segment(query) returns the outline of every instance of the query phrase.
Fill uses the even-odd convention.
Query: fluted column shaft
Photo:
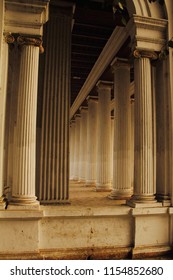
[[[74,164],[75,160],[74,158],[75,152],[74,154],[75,150],[75,130],[76,124],[74,120],[71,122],[70,131],[70,180],[73,180],[74,178]]]
[[[86,181],[86,186],[90,186],[91,185],[95,186],[96,182],[96,163],[97,151],[96,147],[97,143],[97,136],[98,138],[97,131],[97,126],[98,112],[97,114],[98,107],[98,103],[97,98],[91,97],[89,95],[88,102],[88,111],[87,130],[87,154]]]
[[[114,151],[113,174],[113,189],[110,195],[110,199],[124,199],[130,197],[131,193],[131,169],[130,167],[131,161],[131,113],[130,94],[129,96],[130,88],[130,66],[128,62],[123,60],[116,59],[112,64],[114,75],[114,89],[115,103],[115,107],[114,111],[116,120],[115,123]]]
[[[156,171],[156,182],[157,200],[162,201],[163,205],[168,206],[170,205],[170,196],[171,192],[170,185],[171,187],[170,177],[171,173],[170,162],[170,139],[169,116],[169,109],[168,109],[170,105],[168,101],[169,91],[169,84],[167,72],[168,70],[168,57],[166,59],[158,63],[156,69],[156,91],[157,95],[156,102],[156,121],[157,143],[157,155],[156,160],[157,158]]]
[[[80,134],[80,152],[79,169],[79,181],[85,182],[86,178],[86,162],[87,150],[86,152],[87,144],[87,116],[88,112],[87,108],[83,107],[82,106],[80,111],[81,115],[81,119]]]
[[[43,94],[42,125],[40,167],[39,201],[43,204],[49,204],[68,203],[69,197],[69,117],[70,75],[70,61],[71,39],[71,15],[66,14],[65,10],[62,11],[57,8],[56,13],[50,9],[50,18],[45,31],[46,44],[45,67]]]
[[[154,164],[153,141],[153,124],[152,120],[153,116],[152,93],[151,68],[151,64],[150,60],[156,57],[155,53],[151,53],[141,52],[135,51],[134,53],[136,58],[134,63],[135,75],[135,156],[134,163],[135,167],[134,180],[134,194],[132,198],[133,206],[137,205],[138,202],[143,203],[150,203],[151,205],[156,202],[155,198],[155,194],[156,190],[154,183]]]
[[[1,42],[1,38],[0,41],[0,45],[1,43],[0,50],[0,209],[4,209],[5,207],[4,194],[3,196],[4,188],[4,149],[5,121],[5,110],[6,106],[7,86],[7,82],[8,62],[8,46],[6,42]],[[1,19],[1,15],[3,15],[3,9],[4,8],[0,7],[2,10],[0,8],[0,21],[3,17]],[[0,37],[1,35],[2,29],[1,31],[0,29]],[[4,4],[2,3],[0,5],[1,7]],[[3,37],[2,35],[2,39],[4,39]]]
[[[80,136],[81,120],[81,115],[76,115],[75,118],[76,123],[75,134],[75,139],[74,156],[74,180],[77,181],[79,180],[79,175],[80,159]]]
[[[99,81],[97,85],[98,95],[98,126],[97,147],[97,163],[96,184],[96,190],[99,191],[110,191],[111,187],[111,117],[110,112],[111,90],[112,86],[113,85],[108,82]]]
[[[114,128],[115,124],[113,123],[117,120],[114,120],[114,116],[111,116],[111,169],[110,167],[111,171],[111,187],[113,183],[113,158],[114,144]]]
[[[132,192],[133,194],[134,186],[134,101],[135,103],[134,99],[131,99],[131,184]]]
[[[21,58],[19,80],[18,104],[17,119],[17,123],[15,131],[15,154],[16,164],[14,170],[15,175],[14,180],[12,191],[12,199],[10,204],[20,205],[22,206],[37,205],[38,201],[36,200],[35,191],[35,171],[36,149],[36,119],[37,89],[38,71],[39,49],[37,45],[32,44],[32,39],[28,38],[20,37],[18,39],[18,43],[22,45],[21,50]]]

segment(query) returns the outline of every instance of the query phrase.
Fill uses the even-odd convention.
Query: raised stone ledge
[[[102,207],[89,207],[69,206],[65,206],[67,207],[61,206],[40,206],[41,210],[43,210],[43,216],[46,217],[53,217],[51,218],[58,217],[76,217],[93,216],[97,217],[110,216],[126,216],[130,214],[130,210],[131,208],[127,206],[120,206]]]
[[[27,210],[24,211],[20,210],[15,210],[17,211],[13,210],[14,211],[8,210],[4,210],[6,211],[0,211],[0,220],[21,220],[19,219],[26,220],[30,220],[28,219],[34,220],[41,219],[43,216],[43,211],[39,211],[33,210],[35,211]]]

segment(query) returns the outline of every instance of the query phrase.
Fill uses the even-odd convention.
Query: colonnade
[[[132,97],[130,93],[130,64],[128,60],[115,58],[111,64],[114,75],[114,84],[104,81],[99,81],[96,86],[98,92],[98,96],[88,96],[88,111],[86,108],[87,122],[87,141],[83,142],[83,137],[76,137],[76,147],[83,146],[87,152],[86,160],[84,165],[80,162],[85,173],[82,182],[86,186],[93,185],[96,191],[110,191],[108,198],[116,200],[119,204],[126,203],[132,207],[155,207],[163,205],[170,205],[171,190],[168,183],[170,179],[170,156],[168,153],[170,143],[169,133],[164,132],[169,122],[169,112],[165,106],[169,107],[168,100],[169,89],[167,87],[168,83],[163,79],[168,68],[166,60],[152,64],[158,57],[156,52],[135,49],[133,54],[134,56],[134,89]],[[79,133],[83,128],[82,118],[77,114],[73,120],[70,130],[72,134]],[[111,99],[110,97],[112,88],[114,88],[114,121],[111,116]],[[74,176],[72,170],[70,174],[70,179],[81,183],[79,173]],[[74,159],[76,150],[72,148],[70,152]],[[115,122],[114,123],[111,130],[111,122]],[[114,177],[112,183],[111,173]]]
[[[96,85],[98,96],[88,91],[87,107],[79,106],[79,111],[75,116],[70,128],[70,158],[69,154],[69,124],[70,68],[71,31],[73,12],[73,7],[69,6],[62,10],[58,7],[56,11],[51,10],[49,22],[45,29],[44,36],[46,44],[46,52],[41,70],[43,74],[43,86],[37,90],[38,80],[39,51],[43,50],[42,45],[43,25],[48,19],[47,9],[48,1],[39,1],[34,14],[31,5],[26,7],[28,15],[35,24],[34,28],[22,17],[22,22],[17,25],[18,6],[7,5],[6,10],[10,21],[11,8],[15,19],[12,25],[7,25],[7,20],[1,27],[0,31],[3,38],[0,42],[0,63],[1,79],[0,84],[1,112],[0,135],[0,206],[3,210],[7,206],[4,191],[5,187],[11,189],[9,204],[9,209],[18,206],[35,208],[39,207],[39,202],[49,204],[69,202],[69,157],[70,159],[70,179],[81,182],[87,186],[94,186],[97,191],[108,191],[110,199],[118,200],[122,203],[127,200],[129,205],[133,207],[148,206],[166,205],[170,205],[172,178],[171,164],[172,160],[172,121],[171,94],[172,86],[171,75],[172,60],[168,56],[164,61],[160,60],[159,54],[165,42],[167,20],[150,18],[134,15],[128,24],[135,25],[139,38],[135,38],[134,27],[129,30],[132,43],[131,50],[133,54],[133,65],[130,65],[128,60],[113,56],[111,65],[114,77],[113,84],[104,80],[97,81]],[[134,67],[134,103],[130,97],[130,67]],[[42,97],[40,126],[37,123],[37,94]],[[155,32],[158,37],[153,43],[152,38],[146,38],[142,28],[147,28],[148,32]],[[110,107],[112,90],[114,90],[114,121],[111,115]],[[38,137],[40,142],[37,148],[39,157],[36,167],[36,141]],[[15,69],[14,60],[19,66]],[[24,5],[19,1],[18,5]],[[5,5],[1,11],[5,11]]]

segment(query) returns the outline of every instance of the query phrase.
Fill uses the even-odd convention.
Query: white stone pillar
[[[86,163],[87,150],[86,152],[87,144],[87,117],[88,111],[87,107],[81,107],[80,110],[81,118],[80,135],[80,149],[79,172],[79,181],[81,182],[85,182],[86,180]]]
[[[97,150],[97,139],[98,135],[97,131],[98,109],[98,97],[90,96],[89,95],[87,99],[88,101],[88,111],[87,130],[87,158],[86,177],[86,186],[95,186],[96,184],[96,170]]]
[[[70,130],[70,180],[73,180],[74,178],[74,157],[75,153],[74,155],[75,143],[75,130],[76,124],[74,120],[71,121]]]
[[[75,181],[79,181],[79,175],[80,159],[80,134],[81,120],[81,116],[80,114],[76,114],[75,117],[76,126],[75,131],[75,139],[74,156],[74,179]]]
[[[15,141],[15,176],[13,184],[12,193],[12,198],[10,202],[11,208],[14,207],[11,205],[17,205],[23,207],[37,207],[39,203],[36,199],[35,192],[35,172],[36,150],[36,119],[37,89],[38,71],[39,51],[39,47],[41,44],[41,40],[37,38],[33,38],[20,36],[17,39],[18,44],[21,45],[21,54],[20,71],[19,78],[18,101],[17,122],[16,126]]]
[[[114,75],[114,94],[116,107],[114,110],[116,120],[115,123],[114,151],[113,174],[113,188],[112,192],[108,198],[119,200],[123,200],[123,201],[131,196],[131,115],[130,90],[130,65],[127,60],[123,60],[116,58],[112,64]]]
[[[70,89],[70,63],[71,41],[71,33],[72,11],[72,7],[67,7],[67,10],[58,6],[53,10],[50,9],[50,15],[48,23],[45,30],[46,45],[45,54],[45,70],[44,79],[43,98],[42,121],[41,149],[40,168],[39,200],[40,200],[42,204],[50,204],[69,203],[69,111]]]
[[[134,163],[135,167],[134,182],[134,194],[128,204],[134,207],[153,207],[157,206],[155,196],[156,190],[156,186],[154,186],[154,169],[153,136],[153,115],[152,92],[151,69],[151,64],[150,60],[157,58],[156,54],[151,52],[134,50],[135,61],[134,65],[135,73],[135,156]]]
[[[96,184],[96,191],[110,191],[111,189],[111,120],[110,107],[111,95],[112,83],[103,81],[99,81],[97,84],[98,98],[98,125],[97,148],[97,161]]]
[[[170,89],[169,91],[168,64],[168,57],[156,64],[156,79],[155,83],[156,91],[156,122],[157,142],[156,140],[157,146],[157,155],[156,160],[157,158],[156,171],[156,184],[157,200],[161,202],[165,206],[170,206],[171,202],[170,200],[171,190],[170,174],[172,171],[172,166],[170,169],[170,156],[171,154],[169,150],[170,145],[169,140],[170,142],[170,136],[169,138],[170,133],[169,114],[169,109],[168,109],[170,105],[168,101],[169,95]]]

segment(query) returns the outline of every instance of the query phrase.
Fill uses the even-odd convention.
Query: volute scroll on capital
[[[147,50],[143,50],[135,49],[133,52],[134,59],[135,58],[139,59],[142,58],[147,58],[151,60],[157,60],[159,58],[158,54],[154,51]]]
[[[9,44],[15,44],[15,43],[20,46],[25,45],[27,45],[39,47],[40,53],[43,53],[44,51],[44,49],[42,45],[43,42],[41,37],[34,37],[27,35],[26,36],[17,34],[6,33],[4,34],[5,40],[5,42]]]

